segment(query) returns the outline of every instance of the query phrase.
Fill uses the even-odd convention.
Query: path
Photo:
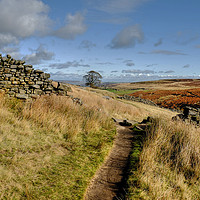
[[[126,170],[130,153],[132,149],[132,141],[134,137],[133,131],[131,131],[128,127],[124,127],[119,125],[117,125],[117,135],[113,145],[113,147],[105,162],[97,172],[90,184],[88,188],[85,196],[85,200],[110,200],[114,199],[114,198],[119,191],[119,189],[122,189],[121,183],[124,175],[125,170]]]

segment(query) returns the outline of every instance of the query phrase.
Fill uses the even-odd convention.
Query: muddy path
[[[124,175],[127,169],[128,161],[129,163],[129,156],[131,152],[132,148],[132,142],[135,136],[134,137],[134,132],[128,127],[120,126],[118,122],[117,125],[117,134],[112,148],[107,158],[104,162],[103,164],[98,171],[97,171],[88,188],[85,195],[85,200],[110,200],[117,199],[117,194],[123,189],[123,185],[122,184]]]

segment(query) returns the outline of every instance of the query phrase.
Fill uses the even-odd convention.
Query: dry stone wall
[[[34,70],[32,65],[25,65],[25,61],[17,60],[13,59],[9,54],[5,57],[3,57],[0,53],[0,91],[5,93],[7,96],[11,97],[15,97],[21,99],[25,99],[36,98],[40,95],[47,94],[53,94],[66,95],[67,93],[67,86],[61,83],[50,80],[50,74],[44,72],[40,70]]]

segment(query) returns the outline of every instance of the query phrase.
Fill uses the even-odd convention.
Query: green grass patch
[[[86,122],[81,131],[77,131],[73,137],[68,137],[70,129],[55,129],[56,121],[50,121],[50,117],[48,118],[50,122],[48,126],[44,123],[40,123],[31,116],[24,115],[25,112],[23,102],[11,101],[0,107],[0,195],[0,199],[27,200],[45,200],[49,199],[54,200],[58,200],[63,199],[68,200],[78,200],[82,199],[89,182],[111,148],[116,131],[116,129],[113,122],[105,117],[105,119],[97,114],[93,114],[93,110],[72,105],[65,114],[64,108],[60,111],[60,106],[54,109],[50,105],[51,111],[49,114],[55,113],[54,119],[58,119],[63,120],[63,126],[67,123],[76,129],[80,126],[80,118],[76,118],[78,114],[83,117],[82,121]],[[94,129],[90,128],[96,125],[92,120],[95,116],[95,120],[99,120],[98,128]],[[42,118],[45,112],[45,108],[39,117]],[[34,111],[41,111],[36,107],[30,111]],[[61,104],[54,102],[52,104],[56,106]],[[56,113],[60,113],[61,117]],[[66,114],[68,117],[64,118]]]
[[[138,130],[137,128],[133,128],[135,138],[133,142],[133,147],[132,152],[130,156],[129,167],[129,171],[128,175],[127,184],[128,191],[126,195],[126,199],[133,200],[143,199],[141,194],[142,192],[142,190],[140,188],[140,183],[138,173],[139,162],[140,156],[143,146],[143,142],[145,135],[145,131]]]
[[[136,91],[137,90],[120,90],[110,89],[106,89],[106,90],[114,93],[118,95],[121,95],[130,94]]]

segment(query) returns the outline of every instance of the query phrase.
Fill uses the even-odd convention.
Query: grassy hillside
[[[14,99],[10,100],[3,96],[0,97],[0,173],[0,178],[1,182],[0,189],[0,199],[81,199],[84,193],[88,183],[110,149],[115,135],[115,126],[110,117],[127,118],[140,120],[149,114],[146,111],[142,112],[141,108],[111,99],[107,100],[99,93],[84,90],[75,87],[71,93],[75,97],[80,97],[83,103],[83,106],[73,103],[72,98],[55,96],[41,97],[34,101],[25,103]]]
[[[101,164],[111,148],[113,140],[115,136],[115,126],[111,119],[113,117],[140,121],[147,116],[152,116],[156,119],[144,143],[143,148],[139,160],[139,168],[134,169],[129,178],[129,199],[200,199],[199,192],[200,177],[199,170],[199,164],[200,160],[199,153],[199,139],[200,129],[192,125],[179,122],[172,122],[171,119],[176,113],[136,102],[123,100],[116,100],[115,95],[106,91],[72,87],[72,91],[69,94],[82,99],[83,105],[76,104],[68,97],[51,96],[45,97],[41,97],[34,101],[25,103],[17,100],[10,100],[3,96],[0,97],[0,169],[0,199],[82,199],[86,188],[93,175]],[[105,95],[111,97],[110,99],[104,98]],[[130,158],[134,159],[134,155]]]
[[[129,192],[128,199],[143,199],[147,200],[151,199],[176,200],[196,200],[200,199],[200,159],[200,128],[190,124],[186,124],[182,122],[178,122],[166,121],[166,119],[161,118],[155,120],[144,143],[143,149],[140,158],[140,165],[137,171],[133,170],[131,175],[129,178]]]

